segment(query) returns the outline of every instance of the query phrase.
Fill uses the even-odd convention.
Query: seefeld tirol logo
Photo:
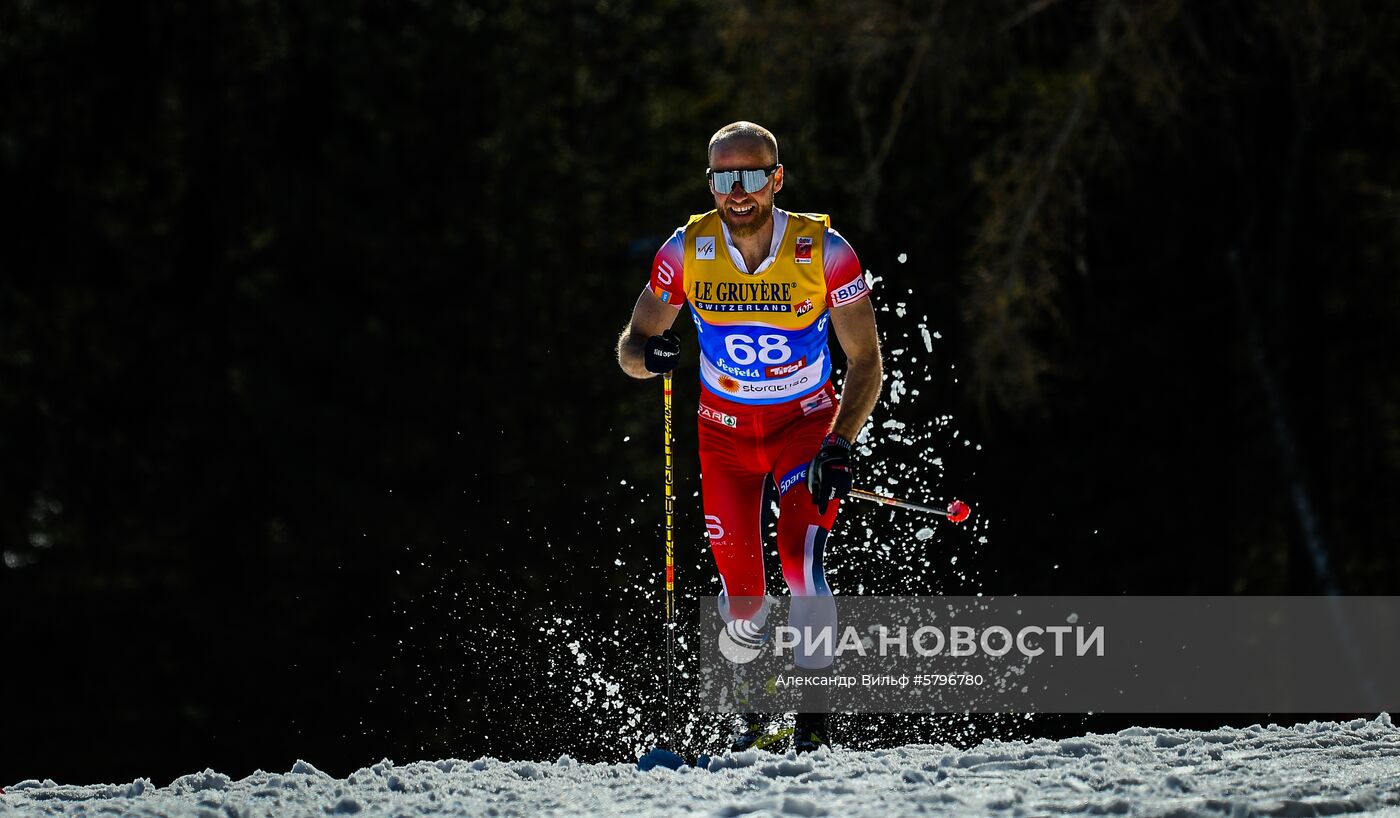
[[[718,647],[721,655],[731,662],[737,664],[745,664],[754,660],[759,655],[766,636],[761,627],[748,620],[737,619],[727,623],[718,635]]]

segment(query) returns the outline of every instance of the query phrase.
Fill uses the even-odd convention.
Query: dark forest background
[[[901,301],[939,333],[915,426],[950,414],[961,437],[934,440],[945,460],[940,497],[965,497],[996,535],[978,551],[982,579],[938,587],[943,593],[1394,594],[1400,574],[1400,274],[1400,6],[1344,0],[871,2],[663,2],[4,3],[0,18],[0,781],[164,779],[209,766],[237,776],[304,758],[340,775],[384,757],[552,756],[570,749],[547,685],[506,678],[481,650],[465,659],[453,635],[519,626],[520,611],[573,608],[601,618],[634,616],[629,584],[659,569],[659,493],[620,489],[659,483],[660,387],[622,376],[612,351],[658,245],[690,213],[708,210],[704,144],[721,124],[747,117],[777,132],[788,181],[779,205],[829,214],[875,276],[881,306]],[[709,590],[693,487],[694,342],[678,375],[683,589]],[[1079,732],[1117,725],[1097,717],[1042,726]],[[879,314],[887,338],[902,325],[893,311]],[[533,686],[531,711],[507,688]]]

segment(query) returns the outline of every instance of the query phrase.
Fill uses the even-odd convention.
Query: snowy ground
[[[987,742],[968,751],[934,744],[865,752],[824,752],[801,758],[749,753],[720,757],[706,770],[638,772],[633,765],[581,765],[566,757],[551,763],[504,762],[495,760],[422,762],[398,766],[386,761],[337,780],[300,761],[288,774],[257,773],[237,782],[212,771],[186,776],[161,789],[144,780],[122,785],[68,786],[30,780],[9,786],[0,797],[0,816],[205,816],[212,818],[313,815],[458,816],[618,815],[810,816],[989,815],[1297,816],[1355,814],[1400,816],[1400,731],[1384,713],[1376,719],[1194,732],[1143,728],[1057,741]]]

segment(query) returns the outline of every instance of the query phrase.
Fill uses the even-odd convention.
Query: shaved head
[[[771,158],[770,164],[778,164],[778,149],[776,137],[767,129],[750,121],[739,121],[724,126],[713,135],[708,145],[708,156],[712,159],[717,146],[734,143],[748,146],[762,146]]]

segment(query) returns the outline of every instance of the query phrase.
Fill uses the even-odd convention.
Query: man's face
[[[771,221],[775,193],[782,188],[783,171],[780,166],[770,177],[767,185],[755,193],[746,192],[742,184],[737,184],[727,191],[716,190],[711,183],[716,208],[733,236],[740,238],[751,237]],[[774,158],[765,143],[760,140],[731,139],[716,144],[710,155],[710,167],[712,171],[756,169],[771,167]]]

